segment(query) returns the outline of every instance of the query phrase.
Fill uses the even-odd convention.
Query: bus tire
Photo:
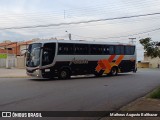
[[[137,72],[137,68],[136,67],[133,71],[133,73],[136,73]]]
[[[59,79],[69,79],[70,77],[70,71],[67,69],[61,69],[58,76]]]
[[[111,71],[110,71],[109,75],[114,76],[116,76],[118,73],[118,68],[116,67],[112,67]]]

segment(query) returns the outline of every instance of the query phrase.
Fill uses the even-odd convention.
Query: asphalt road
[[[140,97],[143,96],[155,88],[160,85],[160,70],[141,70],[136,73],[131,73],[121,74],[117,76],[111,77],[105,76],[97,78],[91,76],[89,77],[79,77],[73,78],[69,80],[56,80],[58,79],[50,80],[44,80],[24,78],[23,79],[17,78],[0,78],[0,111],[108,111],[115,110]]]

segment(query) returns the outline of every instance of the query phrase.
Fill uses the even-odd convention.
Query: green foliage
[[[160,42],[154,42],[150,39],[152,38],[143,38],[145,39],[141,39],[139,40],[142,45],[144,46],[144,50],[146,51],[147,56],[150,56],[152,58],[159,57],[160,59],[160,49],[159,49],[157,44]]]
[[[150,98],[159,99],[160,99],[160,88],[157,89],[150,93],[148,97]]]

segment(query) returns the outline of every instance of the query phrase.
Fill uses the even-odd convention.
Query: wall
[[[17,68],[25,68],[25,57],[23,56],[17,56],[17,61],[18,65],[17,63]]]
[[[149,65],[150,68],[157,68],[159,63],[160,66],[160,58],[156,57],[158,58],[152,58],[145,55],[144,57],[144,61],[149,61],[150,64]]]
[[[0,48],[0,55],[2,53],[6,53],[13,54],[13,51],[11,50],[7,50]]]
[[[12,67],[16,67],[16,55],[12,54],[8,54],[8,57],[7,55],[8,58],[0,58],[0,67],[6,67],[11,68]],[[7,65],[6,61],[7,62],[8,59],[8,67]]]
[[[140,68],[149,68],[149,61],[148,63],[144,62],[139,62],[141,63],[137,63],[137,67]]]
[[[6,59],[4,58],[0,58],[0,68],[5,67],[6,67]]]

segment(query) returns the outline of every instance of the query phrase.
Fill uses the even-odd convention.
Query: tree
[[[144,49],[146,52],[147,56],[151,56],[149,57],[154,58],[159,57],[160,59],[160,50],[159,45],[160,43],[159,42],[155,42],[150,39],[152,38],[143,38],[145,39],[141,39],[139,40],[142,45],[143,47],[144,45]]]

